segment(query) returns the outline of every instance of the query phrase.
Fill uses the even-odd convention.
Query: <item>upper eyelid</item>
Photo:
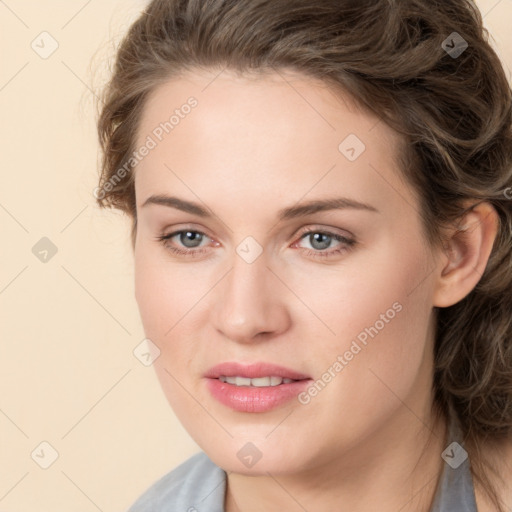
[[[339,230],[346,232],[350,237],[354,236],[348,230],[339,228],[324,227],[312,225],[295,230],[296,232],[296,236],[306,233],[311,232],[319,232],[344,236],[337,231]],[[184,232],[188,231],[202,234],[209,238],[213,239],[214,237],[210,236],[206,231],[199,228],[187,227],[182,228],[170,230],[165,236],[169,236],[178,234]],[[165,233],[166,229],[163,229],[162,232]]]
[[[332,235],[339,236],[345,238],[354,238],[353,234],[347,230],[342,230],[339,228],[324,228],[316,226],[308,227],[298,230],[298,231],[296,236],[300,236],[304,234],[313,233],[318,233],[316,232]],[[339,231],[343,231],[345,233],[340,233]]]

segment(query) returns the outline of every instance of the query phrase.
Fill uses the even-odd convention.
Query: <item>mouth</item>
[[[237,386],[260,387],[271,387],[278,386],[282,384],[288,384],[292,382],[296,382],[295,380],[288,378],[284,378],[276,376],[254,378],[250,378],[239,376],[226,376],[222,375],[217,378],[222,382]]]
[[[279,379],[290,381],[298,381],[312,378],[307,375],[289,368],[271,363],[262,362],[246,364],[235,362],[225,362],[210,368],[203,377],[217,379],[239,379],[240,385],[254,385],[256,386],[264,384],[258,384],[258,379],[270,379],[270,383],[264,385],[278,385],[282,383],[276,380]],[[231,384],[237,385],[236,381],[231,382],[227,381]]]
[[[291,369],[268,363],[257,363],[246,365],[235,362],[228,362],[213,367],[204,375],[208,390],[214,399],[233,410],[241,412],[267,412],[288,402],[294,398],[309,385],[312,380],[309,376]]]

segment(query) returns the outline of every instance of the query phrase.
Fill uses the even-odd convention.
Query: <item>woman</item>
[[[374,0],[363,2],[332,0],[153,0],[133,25],[118,50],[115,70],[106,90],[98,126],[104,159],[96,195],[99,205],[119,207],[131,217],[135,264],[135,291],[146,336],[158,357],[153,362],[163,390],[181,422],[203,451],[158,481],[131,507],[130,512],[169,510],[210,511],[506,511],[512,506],[512,324],[512,94],[499,60],[487,41],[480,13],[469,0]]]

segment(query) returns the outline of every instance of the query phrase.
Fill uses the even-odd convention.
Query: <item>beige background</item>
[[[2,62],[0,69],[1,152],[0,221],[2,238],[0,253],[0,512],[105,512],[124,511],[152,482],[198,450],[197,445],[190,439],[169,408],[151,367],[144,366],[132,353],[144,337],[134,296],[128,220],[116,211],[100,211],[95,205],[92,191],[96,185],[98,162],[93,94],[107,76],[106,62],[116,43],[145,4],[143,0],[0,0],[0,39]],[[483,0],[478,2],[510,79],[512,66],[512,0]],[[56,254],[43,263],[31,250],[45,236],[58,248]],[[32,42],[39,53],[52,49],[50,36],[38,36],[45,30],[60,46],[45,60],[31,48]],[[46,470],[39,466],[51,462],[52,448],[39,444],[46,440],[59,456]]]

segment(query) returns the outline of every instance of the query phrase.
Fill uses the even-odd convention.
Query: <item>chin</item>
[[[265,439],[269,431],[265,428],[264,433],[258,432],[253,436],[246,430],[243,436],[237,436],[222,443],[213,444],[210,437],[205,444],[199,439],[195,441],[216,465],[228,472],[253,476],[272,474],[285,474],[296,471],[301,467],[307,465],[305,461],[304,446],[299,447],[288,443],[283,437],[276,436],[275,439]]]
[[[283,457],[278,454],[274,454],[270,457],[264,455],[251,466],[245,464],[236,457],[228,457],[224,454],[219,455],[219,458],[214,458],[212,454],[207,453],[214,463],[223,469],[227,472],[232,472],[248,476],[268,476],[268,472],[273,475],[288,474],[297,470],[295,466],[290,464],[290,460],[283,460]]]

